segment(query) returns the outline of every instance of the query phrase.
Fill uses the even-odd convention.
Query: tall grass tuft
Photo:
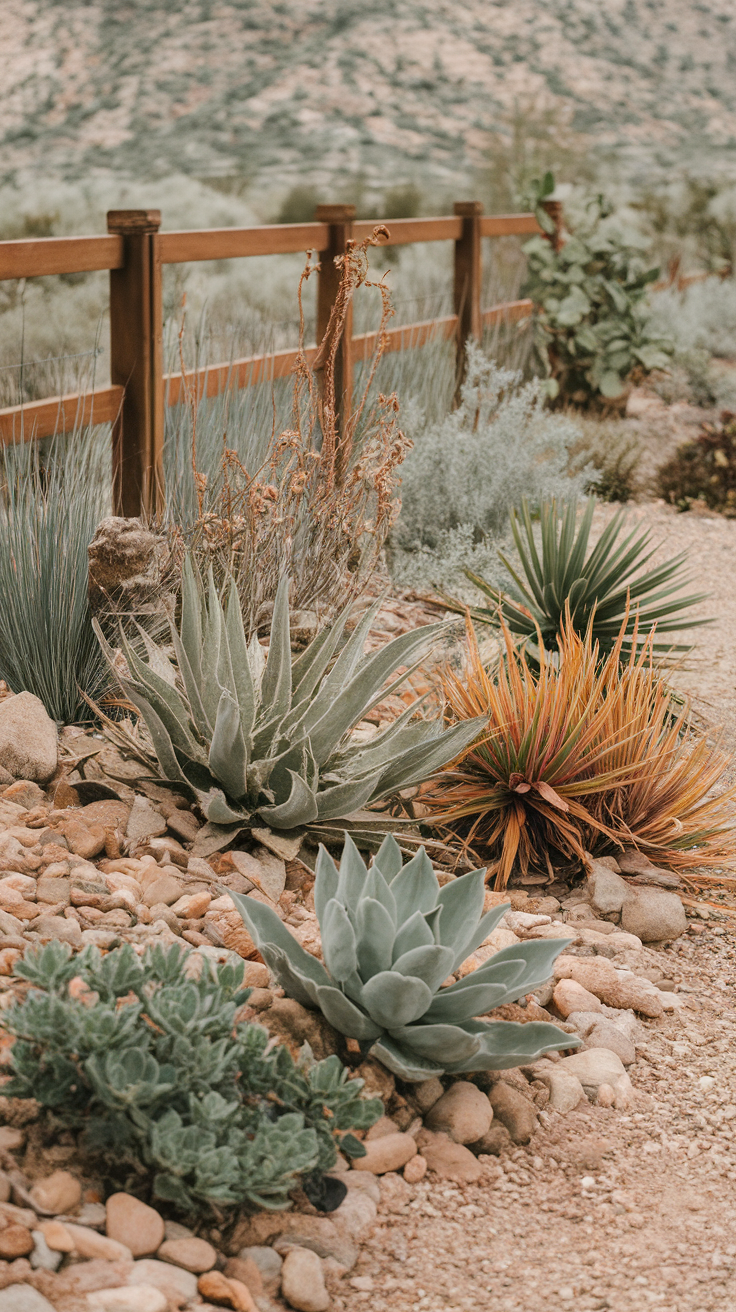
[[[28,442],[5,448],[0,470],[0,675],[15,693],[26,689],[40,698],[51,717],[66,724],[80,718],[87,708],[79,689],[96,698],[107,683],[106,665],[92,627],[87,592],[88,568],[87,547],[101,518],[108,513],[111,482],[109,428],[96,428],[57,437],[47,443]]]

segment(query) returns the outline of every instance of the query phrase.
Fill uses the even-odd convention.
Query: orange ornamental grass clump
[[[636,652],[636,640],[628,659],[618,670],[618,696],[609,701],[609,726],[612,743],[601,759],[601,769],[621,771],[627,779],[591,800],[591,810],[624,844],[635,846],[654,862],[676,870],[719,865],[736,856],[736,787],[722,787],[732,759],[713,741],[690,726],[688,705],[675,705],[670,688],[662,681],[652,657],[652,636]],[[591,850],[602,847],[600,837],[591,836]]]
[[[727,814],[735,789],[714,798],[707,795],[725,772],[728,761],[713,745],[689,732],[686,709],[673,716],[672,695],[652,665],[652,635],[639,647],[635,631],[629,661],[621,668],[621,646],[626,624],[611,654],[602,662],[590,626],[582,639],[567,621],[563,626],[555,656],[542,652],[540,670],[532,669],[504,626],[505,657],[492,672],[483,667],[472,625],[467,621],[469,655],[464,678],[448,671],[443,686],[452,717],[459,721],[478,715],[488,715],[488,727],[481,738],[450,767],[435,777],[420,800],[432,811],[435,824],[462,837],[466,844],[486,848],[496,887],[505,888],[515,863],[524,873],[531,866],[547,870],[550,856],[583,860],[584,851],[632,844],[671,866],[714,864],[735,848]]]

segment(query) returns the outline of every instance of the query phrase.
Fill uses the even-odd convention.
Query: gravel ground
[[[542,1306],[575,1310],[694,1312],[736,1308],[736,1241],[732,1221],[736,1200],[736,1064],[735,953],[732,935],[718,926],[705,928],[663,952],[685,1004],[675,1015],[644,1023],[647,1030],[630,1073],[637,1094],[631,1115],[587,1104],[564,1117],[547,1111],[529,1145],[488,1161],[483,1181],[462,1187],[432,1177],[412,1188],[398,1212],[381,1205],[378,1224],[351,1276],[335,1285],[335,1309],[352,1312],[368,1307],[374,1312],[439,1312],[448,1308],[535,1312]]]
[[[530,1144],[488,1161],[479,1184],[459,1186],[432,1176],[403,1192],[405,1200],[382,1203],[377,1226],[351,1276],[335,1284],[334,1307],[342,1312],[395,1312],[488,1309],[492,1312],[538,1312],[540,1306],[574,1310],[705,1312],[736,1309],[736,1237],[732,1223],[736,1199],[736,939],[733,921],[693,926],[687,938],[662,951],[685,1005],[660,1020],[642,1022],[646,1033],[630,1071],[637,1098],[631,1115],[586,1103],[566,1116],[546,1111]],[[689,591],[708,591],[711,596],[692,613],[715,621],[682,634],[695,648],[671,680],[692,702],[695,719],[721,735],[729,752],[736,748],[736,521],[673,510],[662,502],[647,500],[628,507],[632,523],[650,527],[658,547],[652,563],[684,551],[694,579]],[[631,427],[652,444],[643,461],[648,474],[679,442],[695,434],[701,413],[654,404],[643,408]],[[595,513],[594,539],[618,507],[604,505]]]
[[[729,750],[736,748],[736,526],[736,520],[690,513],[682,514],[660,501],[630,505],[628,509],[631,524],[650,528],[657,550],[647,568],[683,551],[693,579],[686,592],[708,592],[710,597],[692,610],[693,618],[713,617],[713,623],[686,630],[676,636],[677,641],[693,644],[693,650],[672,675],[672,683],[692,700],[694,710],[712,728],[722,728]],[[619,507],[604,504],[597,510],[591,539],[596,537]]]

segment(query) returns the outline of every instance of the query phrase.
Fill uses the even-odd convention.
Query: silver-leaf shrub
[[[184,564],[181,623],[171,631],[178,667],[142,632],[149,660],[144,662],[121,634],[129,674],[119,680],[148,727],[162,777],[192,793],[209,821],[222,825],[251,822],[256,816],[276,829],[341,818],[380,798],[421,781],[453,759],[478,734],[482,719],[444,730],[441,719],[414,719],[416,702],[367,744],[355,744],[349,734],[366,713],[404,682],[418,653],[447,630],[444,624],[429,625],[397,637],[377,651],[364,655],[364,644],[381,602],[368,609],[347,641],[342,641],[350,606],[292,662],[287,578],[281,580],[274,605],[267,660],[256,635],[247,642],[235,583],[223,608],[211,574],[207,595],[189,560]],[[97,631],[110,662],[119,677],[115,654]],[[404,671],[387,683],[399,666]]]
[[[320,848],[314,892],[316,910],[321,929],[324,966],[300,946],[272,909],[251,898],[230,893],[266,962],[288,994],[306,1007],[319,1008],[337,1031],[356,1040],[399,1077],[412,1082],[443,1074],[507,1068],[534,1060],[544,1052],[578,1046],[578,1041],[551,1024],[480,1020],[476,1018],[531,991],[549,979],[554,959],[570,940],[534,940],[503,949],[470,974],[443,989],[442,984],[490,934],[509,906],[504,903],[483,915],[485,870],[472,871],[441,887],[423,848],[404,866],[396,839],[387,835],[369,871],[347,834],[339,870],[325,849]]]

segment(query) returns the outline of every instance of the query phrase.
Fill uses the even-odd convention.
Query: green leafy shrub
[[[588,200],[586,213],[570,236],[558,246],[543,236],[534,236],[524,247],[528,261],[528,278],[522,292],[533,299],[536,307],[535,327],[537,351],[548,379],[549,396],[561,403],[584,407],[622,399],[633,376],[668,367],[674,344],[660,332],[645,301],[649,287],[658,277],[659,269],[646,267],[640,242],[609,223],[611,208],[600,194]],[[540,205],[538,216],[545,231],[549,231],[551,221]]]
[[[682,511],[688,510],[694,501],[703,501],[710,510],[718,511],[728,518],[736,517],[736,414],[723,410],[717,423],[703,423],[699,437],[694,441],[681,444],[674,455],[658,472],[657,481],[660,494],[666,501]]]
[[[403,867],[400,847],[388,834],[368,871],[347,834],[339,870],[324,848],[320,848],[314,893],[322,940],[325,967],[300,946],[271,909],[246,897],[232,895],[261,953],[288,994],[306,1006],[320,1009],[336,1030],[358,1041],[364,1054],[370,1051],[403,1080],[418,1081],[440,1074],[509,1068],[535,1059],[543,1052],[578,1046],[551,1024],[483,1021],[475,1017],[522,996],[549,979],[554,960],[569,940],[538,940],[503,949],[470,974],[443,989],[442,984],[488,936],[509,907],[506,903],[483,915],[485,870],[472,871],[441,888],[423,848]]]
[[[343,817],[374,800],[421,781],[456,754],[473,733],[443,730],[441,719],[411,721],[416,703],[366,745],[353,745],[348,732],[407,677],[404,671],[386,687],[386,680],[398,667],[410,665],[418,651],[447,630],[444,624],[431,625],[400,636],[376,652],[364,656],[364,643],[382,601],[368,610],[334,661],[350,610],[349,605],[332,625],[324,628],[292,665],[289,625],[288,579],[282,578],[275,601],[267,661],[256,635],[246,643],[237,591],[232,581],[227,606],[224,610],[210,573],[208,596],[188,559],[184,564],[181,625],[171,627],[179,674],[161,649],[147,638],[148,663],[139,658],[122,636],[130,676],[121,683],[146,722],[162,776],[193,794],[210,822],[224,825],[249,823],[256,815],[277,829]],[[112,665],[115,655],[99,634]]]
[[[285,1046],[268,1047],[269,1035],[262,1026],[237,1021],[237,1013],[251,991],[242,988],[242,962],[234,960],[218,966],[205,961],[198,979],[188,969],[189,954],[177,946],[149,948],[141,960],[129,943],[102,956],[92,947],[73,958],[67,946],[56,942],[29,951],[14,972],[33,986],[23,1000],[4,1012],[4,1023],[16,1040],[11,1051],[11,1080],[2,1090],[6,1095],[35,1098],[65,1125],[83,1130],[82,1145],[104,1163],[111,1178],[152,1176],[151,1194],[188,1213],[207,1205],[223,1207],[246,1204],[277,1209],[287,1205],[289,1189],[304,1181],[319,1198],[321,1175],[335,1164],[337,1149],[356,1156],[364,1152],[359,1140],[343,1131],[368,1128],[383,1112],[381,1101],[361,1099],[362,1080],[350,1080],[336,1055],[312,1064],[307,1051],[296,1065]]]
[[[647,571],[641,572],[654,551],[651,532],[631,530],[620,540],[627,516],[623,508],[615,513],[591,550],[587,550],[596,500],[589,498],[578,526],[576,501],[571,501],[562,509],[553,498],[542,502],[539,545],[536,539],[529,505],[522,500],[521,514],[512,516],[512,530],[522,573],[501,556],[515,584],[506,594],[491,586],[479,575],[467,571],[468,578],[494,602],[493,608],[471,608],[472,618],[496,625],[502,618],[511,631],[534,643],[540,634],[545,649],[556,652],[568,611],[573,631],[584,638],[589,628],[602,656],[613,649],[622,631],[630,638],[636,628],[642,637],[656,629],[656,634],[665,634],[711,622],[707,619],[694,619],[686,612],[707,598],[707,593],[680,595],[689,577],[683,570],[686,551]],[[653,642],[653,649],[663,655],[674,648],[671,642]],[[627,654],[631,643],[624,641],[622,651]]]

